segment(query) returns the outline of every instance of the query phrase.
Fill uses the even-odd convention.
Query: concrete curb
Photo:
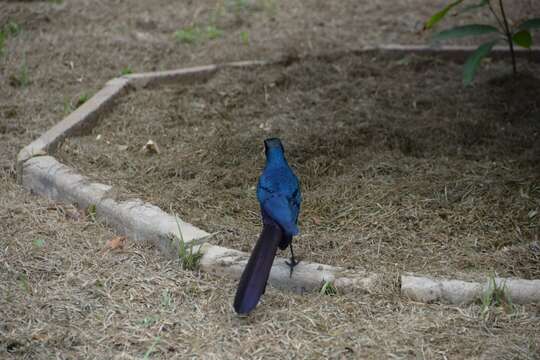
[[[112,196],[112,186],[92,182],[69,167],[57,161],[54,157],[45,155],[29,159],[23,166],[23,186],[32,192],[58,202],[71,203],[84,209],[94,206],[97,218],[120,233],[136,241],[149,241],[157,245],[165,255],[174,258],[178,251],[177,243],[171,241],[170,234],[178,234],[178,224],[185,243],[201,244],[210,238],[210,234],[168,214],[155,206],[137,199],[117,202]],[[341,268],[321,264],[301,262],[295,269],[293,278],[289,277],[289,267],[285,264],[286,258],[276,258],[268,281],[275,287],[302,293],[319,289],[327,281],[333,282],[340,291],[345,292],[353,290],[372,291],[378,283],[379,276],[362,272],[348,272]],[[247,253],[205,243],[195,248],[202,251],[201,269],[207,272],[239,279],[249,257]]]
[[[275,288],[302,293],[317,291],[327,282],[331,282],[342,294],[353,291],[368,292],[375,292],[381,283],[381,275],[357,270],[351,271],[338,267],[315,263],[300,262],[294,269],[294,274],[290,278],[290,268],[286,263],[287,259],[276,256],[269,278],[269,283]],[[205,244],[200,247],[203,254],[200,265],[203,271],[235,279],[239,279],[246,264],[250,254],[235,250],[209,244]]]
[[[354,53],[371,52],[379,52],[389,56],[402,56],[406,54],[412,54],[422,56],[435,56],[457,61],[463,61],[476,50],[477,46],[445,46],[403,45],[386,45],[374,47],[366,47],[356,51]],[[535,62],[540,62],[540,47],[532,47],[531,49],[517,48],[515,50],[516,57],[521,58],[526,58]],[[509,57],[509,51],[507,47],[497,46],[490,51],[489,57],[499,60],[503,58]]]
[[[80,107],[19,152],[16,162],[17,182],[32,192],[56,201],[71,203],[84,209],[94,205],[97,218],[114,228],[117,232],[137,241],[150,241],[158,246],[166,256],[176,257],[178,246],[171,241],[169,235],[178,232],[177,219],[155,206],[136,199],[121,201],[116,200],[111,186],[92,182],[72,169],[62,164],[50,155],[62,140],[69,136],[79,134],[95,126],[99,117],[109,110],[117,98],[125,93],[128,87],[141,88],[173,83],[192,83],[207,80],[223,68],[248,68],[276,64],[289,64],[296,59],[280,59],[273,61],[244,61],[166,71],[133,74],[110,80],[102,89]],[[322,264],[301,262],[291,278],[284,258],[276,258],[268,281],[275,287],[303,293],[320,289],[325,282],[332,282],[341,293],[357,290],[367,292],[375,291],[381,284],[382,275],[356,270],[350,270]],[[210,238],[210,234],[190,224],[178,219],[184,241],[192,243],[202,251],[201,267],[203,271],[239,279],[250,254],[213,245],[205,242]],[[424,46],[411,46],[389,45],[377,47],[368,47],[342,54],[375,52],[393,56],[416,55],[441,56],[453,59],[462,59],[476,49],[472,47],[451,47],[435,48]],[[420,301],[438,301],[454,303],[456,298],[448,293],[446,283],[428,283],[428,292],[416,294],[412,289],[418,288],[414,279],[402,276],[402,294]],[[520,56],[527,55],[540,61],[540,49],[536,48],[531,51],[519,51]],[[540,280],[533,280],[532,294],[539,299]],[[478,296],[478,286],[464,286],[472,294],[466,298]],[[495,48],[494,54],[507,55],[507,50]],[[512,283],[527,280],[511,279]],[[521,299],[519,290],[516,298]],[[531,298],[523,297],[524,301]]]
[[[126,75],[122,78],[138,88],[143,87],[150,87],[158,85],[164,85],[170,83],[176,83],[180,82],[187,83],[192,83],[206,80],[213,76],[218,71],[219,67],[216,65],[207,65],[209,66],[204,66],[181,69],[176,70],[141,73]]]
[[[450,280],[420,276],[410,275],[401,275],[401,289],[402,295],[415,301],[430,303],[433,302],[440,302],[449,304],[460,305],[469,304],[480,300],[489,291],[493,289],[492,280],[487,279],[483,282],[472,282],[457,280]],[[498,288],[504,289],[505,294],[509,295],[512,303],[519,304],[540,303],[540,280],[528,280],[512,278],[494,278],[495,283]]]
[[[46,131],[37,139],[28,145],[19,152],[16,160],[17,180],[20,184],[22,180],[22,164],[27,160],[34,156],[46,154],[54,151],[58,143],[67,137],[81,133],[87,129],[91,129],[95,124],[99,116],[112,106],[114,100],[123,93],[129,81],[128,79],[117,78],[111,80],[98,92],[87,101],[61,121]]]

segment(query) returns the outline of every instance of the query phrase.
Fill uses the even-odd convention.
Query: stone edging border
[[[137,241],[152,241],[164,254],[173,257],[177,249],[169,239],[169,234],[179,232],[176,218],[155,206],[136,199],[124,201],[116,200],[111,186],[92,182],[72,169],[59,162],[51,155],[61,141],[67,137],[83,133],[96,125],[98,117],[110,109],[116,99],[124,94],[128,87],[140,88],[171,83],[190,83],[207,80],[221,69],[235,67],[249,68],[289,62],[285,60],[270,61],[247,61],[195,67],[169,71],[132,74],[113,79],[107,82],[103,88],[81,106],[20,151],[16,159],[17,182],[30,191],[55,201],[70,203],[84,209],[95,205],[97,218],[112,227],[119,233]],[[356,269],[352,270],[322,264],[302,262],[295,269],[293,277],[289,277],[289,269],[283,258],[276,258],[269,279],[270,284],[275,287],[302,293],[319,290],[325,282],[331,282],[341,293],[353,291],[374,292],[382,285],[382,275]],[[478,300],[489,287],[488,282],[480,283],[425,278],[406,274],[401,276],[401,293],[414,301],[431,302],[436,301],[454,304],[464,304]],[[184,241],[193,243],[203,254],[200,265],[201,270],[219,275],[225,275],[235,279],[239,278],[250,254],[214,245],[207,242],[211,235],[188,223],[178,220]],[[348,52],[356,53],[377,52],[390,55],[436,55],[459,60],[474,51],[474,47],[445,47],[436,49],[424,46],[411,46],[390,45],[381,47],[368,47]],[[540,302],[540,280],[497,279],[497,284],[504,284],[514,303]],[[519,51],[520,56],[526,55],[540,62],[540,48],[527,51]],[[495,49],[495,56],[507,53],[502,49]]]

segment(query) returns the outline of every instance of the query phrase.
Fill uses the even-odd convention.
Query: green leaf
[[[540,18],[534,18],[525,21],[518,26],[518,29],[523,30],[532,29],[536,29],[540,28]]]
[[[474,78],[474,77],[482,59],[487,56],[493,47],[499,40],[493,40],[480,45],[474,52],[467,60],[464,66],[463,81],[466,86],[470,84]]]
[[[459,14],[471,11],[485,6],[489,4],[489,1],[487,0],[481,0],[480,3],[473,5],[469,5],[458,11]]]
[[[513,35],[512,38],[512,42],[517,45],[526,48],[530,48],[532,44],[532,37],[529,31],[527,30],[521,30]]]
[[[449,4],[444,8],[438,12],[433,15],[429,20],[425,22],[424,26],[424,30],[429,29],[430,29],[441,20],[443,19],[448,12],[450,10],[454,7],[460,4],[464,0],[457,0]]]
[[[490,25],[476,24],[472,24],[470,25],[460,26],[445,30],[435,34],[432,39],[432,41],[442,41],[455,38],[461,38],[463,37],[481,35],[500,31],[495,27]]]

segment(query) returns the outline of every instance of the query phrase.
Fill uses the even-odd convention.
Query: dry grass
[[[122,251],[101,253],[107,239],[113,236],[108,230],[86,220],[65,219],[70,207],[54,206],[17,190],[10,184],[5,184],[20,205],[14,207],[15,199],[9,196],[4,198],[0,212],[3,233],[9,235],[0,253],[0,313],[1,317],[0,338],[2,356],[22,358],[143,358],[151,347],[155,351],[150,358],[183,358],[188,355],[208,358],[299,358],[377,358],[384,357],[465,358],[496,349],[501,359],[518,354],[531,359],[539,354],[537,307],[517,307],[514,313],[495,312],[488,321],[481,318],[479,305],[461,309],[453,307],[410,303],[399,299],[391,289],[381,295],[301,296],[269,290],[261,306],[247,319],[237,317],[230,308],[235,284],[191,272],[182,271],[177,263],[165,262],[153,249],[131,243]],[[23,226],[13,214],[20,211],[28,216]],[[34,245],[35,239],[43,239],[43,246]]]
[[[538,83],[530,74],[540,70],[539,65],[527,64],[529,73],[516,83],[495,76],[509,70],[507,64],[493,63],[481,74],[476,88],[462,89],[458,65],[430,59],[408,58],[388,61],[371,55],[308,59],[285,68],[279,66],[247,72],[242,70],[227,71],[203,85],[132,92],[90,135],[66,142],[60,156],[84,173],[123,187],[129,192],[180,214],[185,219],[211,232],[219,232],[218,244],[248,250],[261,229],[254,187],[263,164],[262,139],[277,135],[284,139],[288,155],[302,182],[304,198],[300,224],[303,233],[297,240],[300,255],[311,261],[369,268],[376,271],[414,271],[452,275],[460,272],[479,273],[495,272],[503,276],[540,277],[540,256],[529,247],[538,237],[538,217],[529,215],[540,205],[540,184],[538,180],[538,99],[527,95],[540,91]],[[138,151],[149,138],[161,146],[161,155],[150,156]]]
[[[225,30],[221,38],[194,46],[173,41],[173,31],[195,23],[205,25],[220,1],[171,2],[166,0],[117,2],[94,0],[72,0],[63,2],[0,2],[0,26],[14,20],[24,31],[7,40],[4,54],[0,59],[0,167],[0,357],[28,359],[73,358],[144,358],[150,348],[155,350],[148,358],[184,358],[190,356],[208,358],[445,358],[539,358],[539,308],[534,306],[518,307],[512,315],[497,311],[486,321],[480,318],[480,305],[463,308],[416,304],[399,299],[390,287],[386,294],[325,297],[315,295],[303,297],[271,290],[265,295],[264,302],[249,319],[238,319],[230,310],[235,283],[180,270],[177,264],[167,262],[144,244],[127,243],[125,251],[102,253],[102,249],[113,234],[107,229],[84,218],[78,220],[72,209],[54,204],[28,194],[15,184],[12,164],[18,150],[67,113],[82,95],[93,93],[128,65],[135,71],[167,69],[216,61],[271,57],[276,53],[297,51],[300,55],[323,49],[345,49],[378,42],[422,43],[423,39],[415,34],[415,25],[432,12],[425,0],[382,2],[262,1],[258,3],[277,4],[275,9],[251,7],[239,13],[226,12],[218,25]],[[20,87],[11,75],[19,76],[26,66],[28,84]],[[241,31],[249,31],[250,45],[245,47],[240,36]],[[297,158],[299,147],[290,154]]]

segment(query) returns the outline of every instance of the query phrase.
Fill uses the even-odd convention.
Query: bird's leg
[[[290,262],[286,261],[285,263],[290,267],[290,277],[292,277],[293,270],[295,266],[296,266],[300,263],[299,259],[298,261],[296,260],[294,255],[292,241],[289,245],[290,250],[291,254]]]

